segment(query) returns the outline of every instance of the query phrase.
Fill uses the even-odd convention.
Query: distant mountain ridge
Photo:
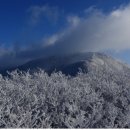
[[[24,71],[30,70],[33,71],[37,70],[39,68],[43,69],[50,74],[51,73],[54,71],[61,71],[65,74],[68,75],[72,75],[72,76],[76,75],[79,72],[80,68],[83,72],[87,73],[90,69],[100,69],[104,67],[109,70],[117,72],[130,72],[130,67],[125,64],[120,62],[113,58],[102,53],[94,52],[89,52],[85,53],[82,53],[70,55],[62,56],[51,56],[46,58],[42,58],[30,61],[31,62],[27,62],[27,63],[20,66],[8,69],[1,71],[2,74],[5,74],[7,70],[10,71],[17,69]]]

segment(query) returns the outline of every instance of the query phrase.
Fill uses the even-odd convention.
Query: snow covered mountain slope
[[[7,69],[10,71],[17,69],[25,71],[29,70],[28,69],[32,71],[36,70],[38,68],[44,69],[46,72],[51,73],[54,71],[61,71],[65,74],[67,75],[71,75],[75,76],[79,71],[80,70],[81,70],[86,73],[92,69],[102,69],[104,68],[110,71],[119,72],[130,72],[130,68],[127,65],[120,62],[114,59],[113,58],[101,53],[91,52],[87,52],[89,53],[83,53],[70,55],[64,56],[52,56],[50,57],[37,59],[29,62],[16,68]],[[1,72],[4,73],[5,73],[5,70]]]

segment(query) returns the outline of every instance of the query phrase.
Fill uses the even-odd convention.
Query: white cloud
[[[60,37],[60,38],[56,40],[55,45],[53,45],[54,49],[54,53],[58,53],[55,51],[59,51],[59,50],[63,53],[72,53],[76,52],[93,51],[101,51],[108,50],[119,51],[123,51],[129,49],[130,49],[130,7],[128,4],[128,6],[117,9],[112,11],[108,14],[104,14],[104,13],[98,10],[92,11],[92,13],[91,14],[89,10],[89,16],[79,17],[80,16],[68,17],[68,22],[72,25],[70,28],[70,26],[66,29],[67,31],[63,30],[65,31],[61,32],[65,34],[61,36]],[[57,34],[55,35],[61,35],[59,34],[61,33]]]
[[[54,44],[58,41],[56,40],[59,40],[59,37],[60,35],[55,34],[50,37],[48,38],[43,38],[42,42],[45,44],[42,46],[46,46]]]

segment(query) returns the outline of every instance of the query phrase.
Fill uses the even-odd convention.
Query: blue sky
[[[14,47],[19,48],[22,46],[26,47],[31,46],[40,46],[41,48],[41,42],[43,46],[47,44],[48,40],[52,45],[52,40],[55,40],[57,37],[63,40],[62,38],[62,34],[69,35],[65,33],[69,30],[71,33],[71,24],[72,22],[72,26],[77,23],[79,19],[81,25],[86,20],[88,16],[86,15],[93,15],[93,12],[102,12],[105,17],[114,10],[117,10],[122,6],[126,7],[129,3],[130,1],[128,0],[1,0],[0,3],[0,45],[2,49],[4,48],[3,52],[6,52],[12,49],[9,48],[16,46]],[[123,52],[120,48],[116,48],[112,53],[115,57],[120,58],[125,61],[125,62],[130,63],[130,58],[129,60],[128,55],[130,55],[130,51],[125,48],[124,48]],[[86,30],[88,25],[85,24]],[[123,9],[119,9],[123,12]],[[114,52],[118,52],[119,53],[114,53]],[[87,12],[85,15],[85,11]],[[83,31],[86,33],[88,32]],[[100,22],[102,18],[101,17]],[[82,30],[81,33],[83,33]],[[67,38],[66,41],[68,41]],[[90,17],[89,20],[91,19]],[[58,43],[59,45],[59,40]],[[7,50],[5,49],[8,48]],[[77,49],[76,47],[75,50]]]
[[[107,12],[112,10],[112,9],[117,7],[123,4],[126,4],[130,1],[128,0],[1,0],[0,3],[0,42],[8,45],[16,42],[18,44],[19,41],[21,45],[23,41],[26,42],[35,40],[36,39],[43,37],[45,35],[51,34],[57,31],[65,26],[64,19],[65,21],[65,16],[71,14],[81,14],[83,10],[84,10],[92,6],[95,6],[100,9]],[[50,23],[46,22],[42,23],[43,21],[38,24],[40,25],[34,26],[36,27],[30,25],[30,27],[28,23],[30,15],[28,12],[28,9],[32,6],[37,6],[35,5],[40,6],[45,5],[54,6],[58,8],[58,11],[60,11],[64,13],[61,15],[65,15],[61,18],[63,20],[59,20],[57,24],[53,25]],[[31,36],[34,35],[36,36]]]

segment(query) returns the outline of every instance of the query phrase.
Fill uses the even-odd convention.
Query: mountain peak
[[[92,69],[99,69],[99,70],[103,68],[104,67],[108,70],[118,72],[123,72],[127,70],[130,70],[130,68],[126,65],[120,62],[113,58],[102,53],[96,52],[88,52],[86,53],[80,53],[63,56],[52,56],[44,58],[42,58],[30,61],[25,64],[14,68],[8,69],[10,71],[17,69],[27,71],[28,69],[32,71],[34,71],[38,68],[44,69],[46,72],[51,73],[54,71],[62,71],[64,74],[69,75],[76,75],[80,69],[85,73]]]

